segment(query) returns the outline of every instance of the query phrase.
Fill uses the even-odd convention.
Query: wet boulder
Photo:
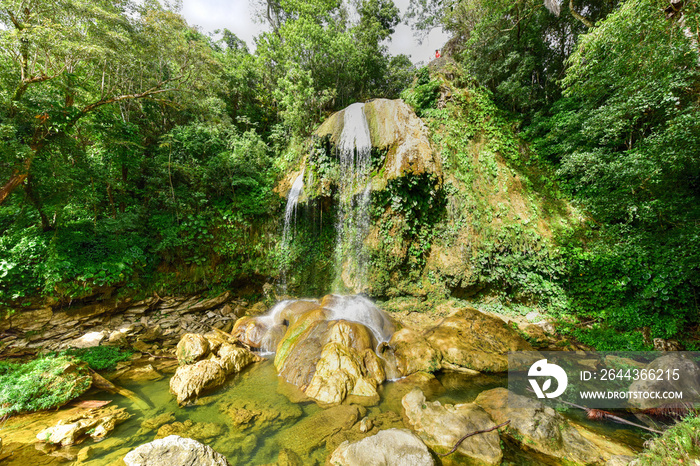
[[[435,372],[441,368],[442,353],[431,346],[421,333],[409,328],[403,328],[392,335],[389,345],[394,349],[394,356],[396,360],[397,368],[402,376],[406,376],[420,371]]]
[[[180,366],[170,381],[170,393],[176,396],[178,404],[182,405],[188,401],[198,396],[203,392],[217,387],[224,384],[226,377],[226,372],[218,362],[214,360],[204,360],[190,365]]]
[[[497,426],[485,410],[473,403],[453,405],[447,404],[443,405],[438,401],[428,402],[420,389],[415,388],[403,397],[402,402],[405,414],[411,426],[432,449],[441,453],[447,453],[465,435],[471,432],[489,429]],[[470,437],[463,441],[454,453],[465,457],[474,462],[487,465],[500,465],[503,456],[500,445],[500,437],[496,430]],[[443,461],[448,461],[453,458],[448,457]]]
[[[420,438],[407,429],[398,429],[394,428],[381,431],[374,435],[353,443],[345,441],[334,451],[329,461],[331,465],[348,466],[431,466],[435,463],[428,449]]]
[[[200,466],[229,466],[229,463],[225,457],[208,446],[189,438],[183,438],[176,435],[172,435],[140,446],[127,454],[123,459],[127,466],[168,466],[177,465]]]

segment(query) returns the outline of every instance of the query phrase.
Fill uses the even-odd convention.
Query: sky
[[[255,50],[253,38],[266,29],[266,25],[259,23],[253,19],[253,12],[250,0],[182,0],[182,13],[190,25],[199,25],[204,32],[212,32],[217,29],[227,28],[248,44],[249,50]],[[433,30],[423,41],[420,46],[413,35],[411,28],[407,25],[401,24],[396,29],[388,48],[392,55],[403,54],[408,55],[415,64],[422,62],[427,63],[434,55],[435,48],[440,50],[449,37],[439,29]],[[393,0],[403,15],[408,6],[409,0]]]

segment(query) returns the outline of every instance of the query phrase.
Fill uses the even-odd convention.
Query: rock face
[[[431,466],[435,464],[426,446],[421,439],[407,429],[395,429],[383,430],[376,434],[354,443],[344,442],[334,451],[329,461],[331,465],[348,466]]]
[[[507,352],[512,351],[533,351],[532,346],[517,333],[500,319],[483,313],[473,308],[466,308],[453,315],[442,320],[434,327],[425,333],[426,340],[434,348],[440,350],[444,362],[481,372],[505,372],[508,368]]]
[[[229,463],[224,456],[218,453],[211,448],[192,439],[173,435],[142,445],[127,454],[123,459],[127,466],[168,466],[177,465],[200,466],[229,466]]]
[[[480,407],[473,403],[453,405],[442,405],[439,401],[427,402],[421,390],[416,388],[404,396],[402,400],[404,411],[412,427],[423,439],[432,448],[445,453],[451,450],[460,438],[471,432],[492,428],[496,425],[488,414]],[[467,457],[473,461],[488,465],[499,465],[503,456],[500,446],[500,437],[496,430],[473,436],[463,441],[455,453]]]
[[[572,424],[551,408],[538,401],[509,392],[504,387],[481,392],[474,402],[480,406],[498,423],[511,420],[505,433],[517,442],[546,455],[578,464],[605,464],[613,455],[634,455],[633,451],[624,446],[613,443],[604,437]]]
[[[364,104],[364,111],[368,126],[373,147],[386,152],[382,179],[373,181],[374,186],[381,189],[387,181],[408,174],[420,175],[424,173],[430,173],[441,177],[441,167],[438,159],[433,153],[428,137],[427,128],[408,105],[401,100],[375,99]],[[331,142],[337,145],[343,130],[344,118],[344,110],[330,116],[315,133],[318,137],[330,136]]]
[[[694,362],[681,353],[671,353],[661,356],[650,363],[644,368],[655,373],[663,371],[664,377],[653,380],[636,380],[629,387],[629,392],[650,392],[679,391],[683,392],[683,398],[689,400],[700,400],[700,367]],[[656,408],[668,402],[668,400],[647,398],[630,398],[628,403],[640,409]],[[679,375],[678,380],[672,380],[674,372]],[[665,377],[667,373],[671,377]]]
[[[284,301],[275,306],[269,314],[244,321],[234,330],[234,334],[251,346],[262,347],[265,341],[279,339],[268,335],[284,330],[277,345],[274,363],[280,376],[287,382],[299,388],[307,396],[320,403],[327,404],[338,404],[350,396],[364,397],[362,404],[379,402],[377,387],[386,379],[383,362],[375,352],[378,341],[387,341],[395,329],[395,323],[369,300],[360,296],[341,296],[329,295],[318,301]]]

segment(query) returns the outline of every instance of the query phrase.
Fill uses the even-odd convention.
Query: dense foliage
[[[310,133],[327,115],[352,103],[376,97],[402,97],[426,123],[443,165],[444,178],[406,176],[373,194],[374,235],[367,240],[372,270],[371,293],[376,296],[490,297],[506,305],[530,306],[562,318],[572,336],[603,349],[651,347],[654,338],[676,338],[692,349],[699,319],[700,117],[699,15],[695,2],[569,0],[419,0],[411,3],[409,16],[420,31],[440,25],[454,35],[444,49],[448,58],[416,71],[406,56],[390,56],[386,45],[400,20],[392,0],[288,0],[264,2],[261,18],[271,29],[257,37],[255,53],[230,30],[209,37],[187,24],[178,12],[155,1],[0,0],[0,306],[14,310],[46,296],[68,301],[117,287],[122,292],[184,292],[231,287],[241,280],[258,285],[288,269],[290,289],[301,294],[324,294],[332,281],[337,156],[325,141],[311,142]],[[304,160],[312,180],[290,247],[279,253],[281,200],[277,187]],[[373,170],[379,170],[384,154],[372,153]]]
[[[75,360],[67,356],[44,356],[25,363],[15,363],[0,361],[0,385],[3,389],[0,393],[0,416],[8,416],[13,414],[43,410],[59,407],[86,391],[90,386],[92,381],[85,365],[76,364]]]

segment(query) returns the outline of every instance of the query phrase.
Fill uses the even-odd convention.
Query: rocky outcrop
[[[3,353],[40,348],[55,350],[67,347],[87,347],[99,344],[133,344],[138,337],[140,342],[156,339],[169,341],[175,346],[180,336],[189,333],[204,333],[214,327],[229,331],[237,317],[244,314],[248,304],[244,301],[232,299],[231,294],[227,292],[213,298],[205,299],[199,296],[151,298],[135,302],[128,298],[123,300],[100,296],[95,303],[75,304],[68,306],[58,303],[32,309],[24,309],[0,316],[0,344],[4,344]],[[152,333],[151,338],[143,338],[148,329]],[[158,328],[157,334],[151,331]]]
[[[227,376],[239,372],[248,365],[254,362],[262,361],[262,358],[241,347],[236,346],[227,342],[215,342],[216,352],[208,353],[212,346],[206,338],[200,335],[185,335],[178,345],[178,360],[200,359],[207,356],[211,359],[200,360],[193,364],[179,366],[170,381],[170,392],[177,397],[177,403],[181,405],[207,391],[216,388],[224,383]],[[191,348],[192,353],[186,351]],[[191,354],[196,354],[196,359]]]
[[[605,464],[613,455],[634,455],[633,451],[625,446],[614,443],[605,437],[594,433],[571,423],[553,409],[538,401],[512,393],[503,387],[482,392],[474,402],[482,407],[498,424],[510,420],[508,427],[503,433],[511,439],[543,454],[577,464]]]
[[[442,453],[448,452],[467,433],[489,429],[496,426],[491,417],[480,407],[473,403],[453,405],[442,405],[439,401],[428,402],[421,390],[416,388],[411,391],[403,397],[402,402],[405,414],[411,426],[432,449]],[[454,454],[461,455],[481,464],[490,465],[500,465],[503,456],[500,446],[500,437],[496,430],[470,437],[463,441]]]
[[[672,352],[656,359],[646,366],[647,374],[651,371],[655,374],[662,374],[662,377],[657,377],[653,380],[646,380],[638,379],[629,386],[629,392],[682,392],[684,400],[691,402],[700,400],[700,368],[697,364],[682,353]],[[633,406],[640,409],[658,408],[670,400],[640,397],[629,398],[629,403]]]
[[[406,429],[398,429],[394,428],[381,431],[374,435],[354,443],[345,441],[334,451],[329,460],[331,465],[346,466],[364,466],[368,465],[381,466],[431,466],[435,463],[425,444],[414,434]]]
[[[431,346],[441,352],[443,361],[457,366],[481,372],[505,372],[508,368],[507,352],[512,351],[533,351],[533,347],[515,331],[498,318],[483,313],[473,308],[466,308],[442,320],[434,327],[425,332],[425,338]]]
[[[168,466],[177,465],[200,466],[229,466],[229,463],[225,457],[215,451],[210,447],[192,439],[173,435],[142,445],[127,454],[123,459],[127,466]]]
[[[72,445],[80,443],[89,436],[96,440],[105,437],[108,433],[112,431],[117,424],[124,421],[130,417],[125,408],[119,408],[113,406],[97,410],[91,410],[86,413],[60,421],[53,427],[48,428],[38,433],[35,437],[42,442],[64,446]]]
[[[373,180],[374,189],[382,189],[389,180],[410,174],[418,175],[429,173],[441,178],[442,172],[439,160],[434,154],[429,141],[427,129],[411,108],[403,100],[374,99],[364,104],[364,111],[368,126],[373,147],[386,153],[381,178]],[[344,110],[331,115],[318,129],[315,134],[320,137],[328,136],[333,144],[337,145],[343,130]]]

